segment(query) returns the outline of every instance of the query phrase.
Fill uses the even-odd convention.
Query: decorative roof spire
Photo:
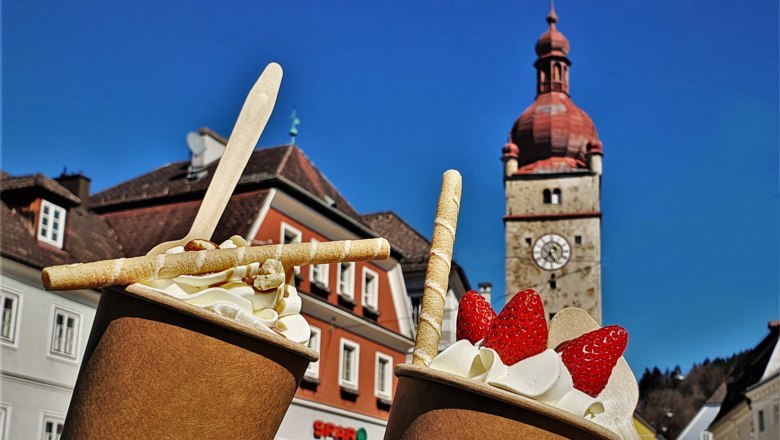
[[[291,142],[290,140],[291,145],[296,145],[296,138],[298,134],[297,126],[301,123],[300,119],[296,116],[296,107],[294,107],[290,118],[292,123],[289,133],[291,137]]]
[[[550,0],[550,11],[547,17],[547,24],[548,22],[552,28],[557,22],[558,18],[556,12],[555,14],[554,5],[554,1]]]

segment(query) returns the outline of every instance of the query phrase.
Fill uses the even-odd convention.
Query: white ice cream
[[[285,283],[284,266],[277,260],[268,260],[261,265],[257,263],[232,268],[219,272],[201,275],[183,275],[170,279],[160,279],[150,280],[138,283],[156,291],[173,297],[251,326],[268,331],[276,331],[295,343],[304,344],[308,342],[311,334],[310,326],[300,314],[301,308],[301,299],[294,286]],[[239,237],[233,237],[220,245],[222,249],[248,245]],[[170,249],[167,253],[185,252],[182,247]]]
[[[466,339],[457,342],[440,353],[430,364],[430,368],[483,382],[501,389],[555,406],[573,414],[590,418],[604,411],[604,405],[598,400],[574,388],[571,375],[556,351],[550,349],[510,366],[505,365],[494,350],[473,345]]]

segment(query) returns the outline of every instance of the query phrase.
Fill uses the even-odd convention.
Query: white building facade
[[[62,428],[94,315],[97,302],[97,293],[84,291],[67,297],[43,290],[40,279],[40,271],[4,258],[0,270],[0,291],[2,295],[2,331],[0,335],[0,438],[4,440],[13,439],[32,439],[55,440]]]

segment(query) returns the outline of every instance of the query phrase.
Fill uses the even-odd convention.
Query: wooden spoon
[[[173,247],[183,245],[194,239],[210,239],[261,134],[266,125],[275,104],[283,73],[281,67],[276,63],[269,63],[250,91],[241,110],[224,152],[189,232],[182,239],[161,243],[150,250],[146,255],[158,255]]]

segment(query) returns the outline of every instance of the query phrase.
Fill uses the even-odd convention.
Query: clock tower
[[[548,30],[542,34],[534,49],[538,57],[534,65],[537,72],[536,99],[518,118],[511,129],[508,141],[502,150],[506,204],[505,216],[506,276],[507,302],[519,290],[532,288],[540,293],[549,318],[565,307],[575,306],[586,310],[596,321],[601,322],[601,226],[600,193],[602,166],[602,146],[591,118],[570,99],[569,74],[571,63],[568,58],[569,42],[556,27],[558,19],[552,4],[547,18]]]

